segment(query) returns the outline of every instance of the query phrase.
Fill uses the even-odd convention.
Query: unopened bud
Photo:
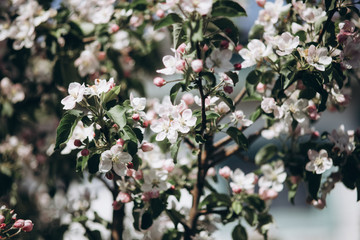
[[[153,149],[153,144],[146,142],[144,142],[141,146],[142,151],[145,152],[152,151]]]
[[[224,167],[220,169],[219,170],[219,175],[225,178],[226,179],[228,179],[230,177],[231,173],[231,169],[227,166]]]
[[[202,49],[204,53],[205,52],[208,51],[209,47],[205,44]]]
[[[120,192],[117,197],[116,200],[119,201],[123,203],[127,203],[131,201],[131,197],[129,193],[124,192]]]
[[[114,201],[112,205],[114,210],[118,210],[122,207],[122,203],[117,201]]]
[[[110,27],[110,32],[113,33],[117,32],[120,28],[117,24],[112,24]]]
[[[158,18],[163,18],[165,15],[165,13],[162,9],[158,9],[156,12],[156,16],[160,17]]]
[[[116,142],[117,145],[123,146],[125,142],[124,140],[120,138],[121,139],[117,139]]]
[[[0,215],[0,224],[1,224],[5,221],[5,217],[2,215]]]
[[[89,151],[88,149],[84,149],[81,151],[81,155],[84,156],[88,156],[90,152]]]
[[[229,85],[227,85],[223,87],[224,91],[225,92],[229,94],[231,94],[233,91],[233,87]]]
[[[99,53],[98,51],[97,57],[99,61],[104,61],[106,57],[106,53],[104,51],[100,51]]]
[[[25,222],[23,219],[19,219],[13,224],[13,228],[17,228],[18,229],[23,227]]]
[[[144,127],[142,128],[147,128],[150,124],[150,120],[146,120],[144,121],[142,126]]]
[[[256,0],[256,2],[258,6],[263,8],[266,2],[266,0]]]
[[[238,63],[234,64],[235,71],[236,70],[241,70],[242,68],[242,67],[241,63]]]
[[[134,113],[132,116],[132,119],[135,121],[139,121],[140,119],[140,115],[138,113]]]
[[[244,46],[240,44],[236,46],[235,49],[236,51],[240,51],[243,47]]]
[[[31,220],[25,220],[24,225],[22,229],[24,232],[29,232],[33,230],[33,227],[34,225]]]
[[[225,40],[222,40],[220,44],[220,48],[224,49],[228,49],[229,45],[229,41]]]
[[[110,180],[113,180],[114,176],[112,172],[110,171],[108,171],[105,175],[106,178]]]
[[[182,99],[188,106],[193,104],[194,102],[194,98],[193,94],[189,93],[185,93],[182,97]]]
[[[158,86],[156,87],[161,87],[165,85],[166,83],[166,82],[163,78],[159,77],[155,77],[153,81],[154,85]]]
[[[186,63],[185,60],[178,60],[176,63],[176,68],[178,71],[182,71],[185,70]]]
[[[82,142],[78,139],[76,139],[74,140],[74,144],[77,148],[78,147],[82,146]]]
[[[128,162],[127,167],[127,168],[132,169],[134,168],[134,164],[132,162]]]
[[[193,70],[193,71],[198,73],[202,71],[203,67],[203,61],[200,59],[195,59],[197,60],[193,60],[191,63],[191,66]]]
[[[176,50],[178,53],[183,54],[184,54],[186,49],[186,45],[187,44],[183,43],[181,44],[180,44]]]

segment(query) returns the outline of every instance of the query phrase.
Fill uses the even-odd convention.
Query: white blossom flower
[[[360,41],[355,39],[351,37],[348,37],[346,41],[344,42],[344,46],[343,50],[340,54],[340,57],[342,61],[341,64],[348,69],[356,69],[360,67]]]
[[[77,125],[76,125],[70,138],[66,144],[65,148],[63,150],[62,148],[61,154],[65,155],[70,153],[73,150],[81,148],[74,145],[74,141],[77,140],[84,141],[87,137],[89,141],[92,141],[94,137],[94,129],[93,125],[91,125],[87,127],[84,126],[82,121],[78,121]]]
[[[178,137],[177,126],[173,126],[173,125],[168,117],[165,116],[157,120],[153,120],[151,125],[150,127],[153,132],[157,133],[156,137],[156,141],[162,141],[166,138],[168,139],[170,143],[175,143]]]
[[[141,190],[144,192],[157,191],[164,191],[168,189],[171,185],[166,181],[168,177],[168,172],[163,170],[159,170],[151,169],[149,171],[144,174],[144,182],[142,186],[141,185]]]
[[[230,182],[230,186],[233,192],[236,193],[240,193],[241,191],[245,191],[249,193],[252,193],[254,189],[256,180],[256,175],[253,173],[249,173],[245,175],[243,171],[242,172],[239,168],[235,170],[231,175],[232,182]]]
[[[225,114],[231,110],[228,105],[224,102],[223,101],[221,102],[216,106],[215,107],[215,111],[219,113],[220,115]]]
[[[13,84],[9,78],[5,77],[0,81],[0,93],[13,103],[15,103],[23,101],[25,99],[25,95],[24,90],[21,84],[18,83],[14,84]]]
[[[167,55],[163,57],[162,61],[165,67],[165,68],[158,70],[155,72],[167,75],[171,75],[176,73],[180,73],[181,72],[177,70],[176,65],[177,67],[178,58],[170,55]]]
[[[321,148],[320,152],[314,151],[316,150],[309,149],[307,153],[310,162],[307,163],[305,169],[308,171],[314,172],[317,174],[321,174],[332,167],[333,163],[332,159],[328,157],[328,154],[326,150],[322,149]]]
[[[212,237],[205,231],[201,231],[201,232],[196,234],[196,235],[192,237],[192,240],[214,240],[216,239]]]
[[[257,62],[262,60],[262,58],[269,56],[272,52],[272,47],[271,45],[265,46],[265,44],[261,41],[257,39],[252,39],[249,43],[247,47],[240,50],[239,53],[244,60],[241,64],[242,64],[242,68],[245,68],[250,67],[256,64]]]
[[[220,99],[219,98],[215,96],[214,97],[208,96],[205,100],[205,107],[208,108],[214,107],[216,102]],[[201,99],[198,95],[194,96],[194,100],[197,105],[200,106],[201,106]]]
[[[275,118],[282,118],[284,114],[283,109],[278,106],[275,101],[274,98],[268,98],[264,97],[261,103],[261,107],[262,109],[265,113],[274,113]]]
[[[215,72],[219,73],[220,72],[226,72],[234,69],[234,67],[231,63],[230,60],[232,57],[232,51],[228,49],[222,50],[218,49],[214,49],[206,60],[206,66],[209,68],[213,68]]]
[[[181,114],[177,113],[175,117],[174,115],[174,121],[173,119],[172,126],[178,131],[185,134],[189,132],[191,127],[195,126],[197,119],[197,118],[192,115],[192,110],[190,109],[185,109]]]
[[[274,24],[278,22],[279,17],[282,12],[286,11],[290,8],[290,4],[283,6],[284,2],[283,0],[275,0],[275,2],[273,2],[267,1],[264,6],[264,9],[260,10],[258,18],[255,22],[255,24],[258,24],[264,26],[265,31],[271,33],[275,31],[274,26]]]
[[[201,14],[202,15],[206,15],[211,11],[212,5],[212,0],[182,0],[180,3],[183,10],[187,12],[193,12],[195,11]]]
[[[83,50],[78,58],[74,61],[74,65],[78,68],[78,71],[81,77],[84,77],[89,74],[93,74],[99,69],[100,65],[99,61],[95,55],[91,47],[87,46],[86,45],[85,50]]]
[[[300,123],[304,122],[307,117],[307,108],[309,104],[307,99],[300,98],[302,99],[297,99],[297,98],[293,96],[297,94],[292,94],[283,104],[282,106],[281,106],[285,113],[285,114],[289,114],[291,113],[293,118],[298,122]]]
[[[95,79],[94,83],[96,84],[87,87],[85,91],[85,95],[95,96],[100,97],[100,96],[102,93],[106,93],[115,85],[114,83],[114,79],[110,77],[109,81],[106,81],[106,79]]]
[[[133,111],[138,112],[143,112],[144,108],[145,110],[146,104],[146,98],[142,98],[134,97],[132,93],[130,95],[130,104],[132,108]]]
[[[273,42],[272,43],[278,47],[278,51],[277,49],[276,52],[279,56],[283,56],[291,54],[295,48],[299,45],[299,38],[297,35],[296,37],[292,36],[289,32],[283,32],[280,37],[275,38]]]
[[[113,35],[112,40],[112,48],[114,48],[116,50],[120,51],[124,49],[130,45],[129,33],[125,31],[121,30],[120,30]]]
[[[307,8],[299,13],[301,18],[307,22],[308,23],[313,23],[317,22],[321,18],[325,16],[326,16],[326,12],[321,9],[322,8],[318,8],[312,7],[314,8]]]
[[[73,82],[69,84],[68,92],[70,95],[62,99],[61,102],[64,106],[63,110],[64,109],[67,110],[72,109],[75,107],[76,103],[82,102],[85,91],[85,86],[84,84],[80,85],[80,84],[76,82]]]
[[[249,126],[254,122],[248,119],[245,119],[246,116],[244,115],[243,111],[239,110],[238,110],[234,112],[233,112],[231,116],[230,117],[231,122],[235,123],[236,124],[241,124],[239,125],[247,127]]]
[[[127,164],[132,161],[132,157],[129,153],[125,152],[123,152],[123,150],[122,146],[117,144],[111,147],[110,150],[107,150],[102,153],[100,159],[99,168],[99,172],[104,173],[105,173],[113,169],[116,174],[120,176],[125,176],[126,174],[127,168]]]
[[[332,58],[328,56],[328,51],[326,47],[317,48],[313,45],[311,45],[308,49],[304,50],[303,48],[297,48],[297,49],[300,54],[310,65],[315,67],[317,70],[321,71],[325,71],[325,67],[332,63]]]
[[[265,164],[261,166],[261,170],[264,175],[260,178],[258,183],[260,188],[268,189],[272,189],[280,193],[283,189],[283,183],[286,179],[287,174],[286,174],[283,161],[279,160],[275,162],[274,166],[273,166],[269,164]]]
[[[355,149],[355,145],[354,140],[353,131],[349,131],[347,132],[346,133],[345,128],[343,124],[336,130],[334,129],[328,137],[331,142],[335,144],[334,149],[338,150],[340,154],[341,153],[345,153],[348,155],[352,153]]]

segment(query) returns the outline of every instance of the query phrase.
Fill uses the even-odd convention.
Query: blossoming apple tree
[[[271,201],[284,189],[288,189],[289,199],[292,203],[299,185],[302,181],[307,185],[308,197],[305,201],[320,209],[326,207],[326,197],[338,181],[359,192],[359,132],[345,129],[344,125],[320,134],[314,126],[325,110],[344,110],[351,100],[351,87],[359,77],[360,58],[359,11],[355,2],[339,0],[309,1],[256,1],[262,9],[249,35],[249,43],[245,46],[240,45],[240,32],[233,20],[237,17],[246,18],[246,11],[238,2],[229,0],[190,0],[151,2],[141,0],[123,3],[111,0],[97,1],[67,0],[56,10],[43,7],[33,0],[26,2],[13,0],[1,26],[0,40],[6,40],[12,51],[25,51],[27,56],[34,59],[35,51],[54,62],[54,82],[47,85],[61,90],[55,97],[65,111],[57,128],[57,135],[52,156],[69,154],[77,161],[74,171],[99,178],[113,195],[113,222],[107,224],[111,231],[112,239],[154,238],[159,239],[214,239],[211,235],[219,224],[236,223],[232,231],[232,239],[248,239],[245,224],[255,228],[266,239],[273,220],[269,212]],[[135,88],[141,96],[144,92],[134,72],[147,64],[157,74],[152,83],[158,87],[172,85],[169,94],[162,99],[148,99],[128,91]],[[9,87],[21,89],[20,85],[13,84],[5,71],[1,86],[4,116],[11,118],[17,103],[26,97],[19,91],[10,91]],[[164,33],[166,28],[172,33],[172,54],[161,57],[163,66],[156,70],[150,63],[160,58],[154,54],[154,45]],[[254,164],[257,170],[250,172],[219,165],[232,155]],[[87,228],[85,212],[90,209],[85,206],[73,219],[83,224],[87,236],[96,238],[97,233]],[[238,106],[239,102],[254,101],[258,105],[248,117]],[[253,159],[247,152],[259,138],[267,139],[267,144],[259,149]],[[227,193],[220,193],[212,182],[222,177],[232,190]],[[46,80],[46,74],[38,74],[30,64],[29,78]],[[239,83],[239,75],[246,67],[251,69],[244,83]],[[131,208],[133,222],[124,221],[124,208]],[[160,221],[160,237],[152,235]],[[180,206],[183,198],[191,199],[191,204]],[[252,128],[255,121],[263,126],[259,129]],[[234,90],[237,84],[245,86],[241,91]],[[7,148],[1,153],[5,156],[9,152]],[[105,223],[96,216],[94,221]]]

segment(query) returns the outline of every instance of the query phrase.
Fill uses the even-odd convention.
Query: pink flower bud
[[[235,49],[236,51],[240,51],[243,47],[244,46],[240,44],[236,46]]]
[[[90,152],[89,151],[88,149],[84,149],[81,151],[81,155],[84,156],[88,156]]]
[[[106,53],[104,51],[100,51],[99,53],[98,51],[97,57],[99,61],[104,61],[106,57]]]
[[[25,220],[24,225],[22,229],[24,232],[29,232],[33,230],[33,227],[34,225],[31,220]]]
[[[138,113],[134,113],[132,116],[132,119],[135,121],[139,121],[140,119],[140,115]]]
[[[181,44],[180,44],[176,50],[178,53],[183,54],[185,53],[186,49],[186,45],[187,44],[183,43]]]
[[[152,199],[160,197],[158,196],[160,195],[158,190],[153,190],[149,192],[150,196]]]
[[[149,193],[151,192],[144,192],[141,197],[141,200],[146,202],[150,201],[151,197]]]
[[[112,180],[113,180],[114,176],[112,172],[110,171],[106,173],[105,176],[107,179]]]
[[[208,51],[209,47],[205,44],[202,49],[204,53],[205,52]]]
[[[209,168],[207,172],[207,176],[214,177],[216,174],[215,168],[214,167],[210,167],[212,168]]]
[[[220,44],[220,48],[224,49],[228,49],[229,45],[229,41],[225,40],[222,40]]]
[[[233,193],[238,194],[242,192],[242,188],[237,185],[233,185],[232,187],[231,185],[231,188],[233,192]]]
[[[266,0],[256,0],[256,2],[258,6],[263,8],[266,2]]]
[[[320,137],[320,133],[318,131],[314,131],[313,133],[312,131],[311,138],[313,140],[318,139]]]
[[[230,176],[232,171],[231,170],[228,166],[226,166],[220,169],[219,170],[219,175],[225,178],[226,179],[228,179]]]
[[[120,28],[117,24],[112,24],[110,27],[110,32],[113,33],[117,32]]]
[[[197,60],[193,60],[191,63],[191,66],[194,72],[198,72],[197,73],[202,71],[203,67],[203,61],[200,59],[195,59]]]
[[[146,142],[144,142],[141,146],[142,151],[145,152],[152,151],[153,149],[153,144]]]
[[[185,60],[178,60],[176,63],[176,68],[178,71],[182,71],[185,70],[186,63]]]
[[[153,84],[157,86],[157,87],[161,87],[165,85],[166,83],[166,82],[163,78],[159,77],[155,77],[153,81]]]
[[[120,140],[119,138],[116,142],[117,145],[123,146],[125,142],[124,140],[120,138]]]
[[[135,174],[134,178],[137,180],[141,180],[143,178],[143,174],[142,170],[139,170],[135,172]]]
[[[133,169],[127,169],[126,172],[126,176],[131,177],[135,174],[135,170]]]
[[[131,201],[131,197],[129,193],[123,192],[119,192],[118,196],[117,196],[116,200],[121,202],[123,203],[127,203]]]
[[[144,127],[142,128],[146,128],[150,125],[151,121],[150,120],[146,120],[144,121],[142,126]]]
[[[0,229],[5,229],[7,225],[5,223],[1,223],[0,225]]]
[[[175,186],[173,185],[171,185],[170,190],[175,190]]]
[[[158,18],[163,18],[165,15],[165,13],[162,9],[158,9],[156,12],[156,16],[160,17]]]
[[[187,104],[185,105],[192,105],[194,102],[194,98],[192,94],[190,93],[186,93],[182,96],[182,100]]]
[[[120,129],[118,128],[120,127],[116,124],[112,124],[114,125],[112,127],[116,130]]]
[[[242,68],[242,67],[241,63],[238,63],[234,64],[234,69],[237,70],[241,70]]]
[[[227,94],[231,94],[233,91],[233,87],[229,85],[225,85],[223,88],[224,92],[229,93]]]
[[[74,145],[77,147],[79,147],[83,144],[82,143],[79,139],[75,139],[74,141]]]
[[[23,227],[25,222],[23,219],[19,219],[13,224],[13,228],[18,228],[18,229]]]
[[[265,200],[269,200],[274,199],[278,196],[278,192],[272,189],[268,189],[260,188],[259,191],[259,195],[261,199]]]
[[[5,221],[5,217],[2,215],[0,215],[0,224],[1,224]]]
[[[134,164],[132,162],[128,162],[127,167],[127,168],[132,169],[134,168]]]
[[[112,205],[114,210],[118,210],[121,209],[122,205],[122,203],[117,201],[114,201]]]
[[[260,93],[264,93],[265,91],[266,85],[262,84],[264,83],[259,82],[256,87],[256,91]]]

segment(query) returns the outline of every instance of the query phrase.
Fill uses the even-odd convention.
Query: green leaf
[[[261,115],[263,111],[262,110],[259,106],[251,115],[250,118],[251,121],[255,122]]]
[[[91,156],[88,160],[88,165],[89,173],[94,174],[98,172],[99,168],[100,156],[102,155],[98,154],[95,154]]]
[[[199,204],[199,208],[201,208],[205,206],[207,209],[211,209],[215,207],[228,207],[232,205],[231,200],[229,196],[225,194],[220,194],[215,192],[206,196],[203,201]]]
[[[174,104],[175,106],[175,102],[177,95],[179,91],[182,87],[183,83],[178,83],[176,84],[171,88],[170,93],[170,97],[172,104]]]
[[[224,73],[231,79],[232,79],[232,80],[234,84],[234,86],[239,82],[239,78],[237,73],[229,71],[229,72]]]
[[[248,141],[247,139],[239,129],[235,127],[229,127],[226,133],[243,149],[246,150],[248,149]]]
[[[174,49],[177,49],[178,47],[182,42],[182,38],[185,34],[185,32],[183,28],[183,25],[178,23],[179,24],[174,24],[173,27],[173,33],[172,31],[173,39]]]
[[[307,36],[306,32],[301,30],[302,31],[298,31],[294,36],[298,36],[300,41],[303,42],[307,41],[306,40],[306,34]]]
[[[146,229],[150,228],[153,223],[153,219],[151,213],[148,211],[147,211],[142,215],[141,222],[141,229],[147,230]]]
[[[314,89],[310,88],[305,88],[307,89],[302,90],[299,95],[299,98],[309,99],[307,100],[313,99],[316,95],[316,91]]]
[[[76,172],[79,172],[80,170],[82,173],[87,165],[87,163],[89,159],[89,155],[87,156],[82,156],[77,159],[76,170]]]
[[[61,120],[57,129],[57,134],[55,146],[54,150],[60,149],[59,148],[61,143],[66,143],[71,136],[74,129],[80,119],[82,112],[77,110],[71,110],[67,112],[66,112],[62,119]]]
[[[228,106],[232,112],[235,111],[235,106],[233,104],[233,100],[229,97],[223,92],[217,92],[216,95],[220,97],[222,101],[224,101]]]
[[[325,11],[327,12],[330,8],[332,5],[334,8],[336,1],[337,0],[325,0]]]
[[[201,72],[200,75],[201,73],[201,77],[202,77],[208,82],[210,86],[215,87],[216,83],[216,78],[214,74],[210,72]]]
[[[130,126],[126,125],[127,126],[124,126],[122,133],[123,133],[122,138],[125,140],[130,140],[134,142],[135,143],[139,142],[138,141],[137,135],[135,133]]]
[[[242,210],[242,205],[240,201],[234,201],[232,204],[232,208],[234,212],[238,215],[239,215]]]
[[[238,43],[239,39],[239,30],[231,20],[227,18],[218,18],[214,20],[211,22],[215,25],[222,31],[236,44]]]
[[[181,142],[181,139],[180,139],[174,144],[172,144],[170,148],[171,156],[173,159],[174,163],[177,163],[177,157],[179,150]]]
[[[201,17],[201,19],[194,22],[190,22],[191,28],[191,33],[190,31],[191,37],[191,41],[194,42],[199,42],[203,40],[203,20]]]
[[[166,209],[166,203],[165,203],[159,198],[154,198],[156,199],[151,199],[150,202],[152,213],[152,218],[155,219]]]
[[[137,138],[140,143],[143,141],[144,136],[141,130],[142,129],[137,128],[133,128],[133,132],[134,132]]]
[[[288,195],[288,199],[294,206],[294,200],[297,192],[298,184],[293,184],[289,187]]]
[[[322,174],[317,174],[310,172],[306,172],[306,178],[308,182],[308,190],[311,197],[316,200],[318,199],[318,192],[320,187],[321,179]]]
[[[117,99],[115,98],[119,95],[121,88],[120,84],[119,86],[117,86],[113,87],[110,91],[102,95],[102,102],[103,106],[107,105],[105,104],[112,100]]]
[[[246,81],[251,84],[253,85],[257,85],[259,82],[260,81],[262,72],[258,70],[254,70],[250,72],[246,78]]]
[[[258,217],[255,210],[254,209],[247,206],[244,207],[242,212],[245,219],[250,226],[255,226],[258,222]]]
[[[126,125],[127,123],[126,112],[126,108],[123,107],[119,105],[117,105],[113,107],[108,111],[107,110],[107,114],[111,120],[112,119],[122,130]]]
[[[167,215],[168,215],[174,224],[175,226],[176,227],[181,220],[185,219],[185,216],[184,216],[180,213],[174,209],[169,209],[171,210],[166,210]]]
[[[225,17],[232,17],[247,16],[245,9],[243,8],[237,3],[233,1],[224,0],[222,1],[218,1],[213,4],[213,6],[211,14],[214,17],[220,17],[218,16]]]
[[[265,209],[266,208],[265,201],[261,199],[260,198],[258,195],[248,195],[245,201],[249,206],[255,209],[259,212],[263,212]]]
[[[239,224],[233,229],[232,234],[232,239],[235,240],[246,240],[248,239],[246,229],[241,225]]]
[[[265,163],[274,157],[277,153],[278,149],[276,145],[272,144],[267,144],[269,145],[266,145],[259,150],[255,156],[255,162],[257,165],[261,165]]]
[[[169,14],[155,23],[154,26],[154,30],[157,30],[163,27],[166,27],[176,23],[180,23],[182,22],[182,18],[178,15],[174,13],[171,13]]]
[[[249,33],[249,40],[254,39],[261,39],[263,35],[264,31],[264,26],[260,25],[254,25],[251,29]]]

